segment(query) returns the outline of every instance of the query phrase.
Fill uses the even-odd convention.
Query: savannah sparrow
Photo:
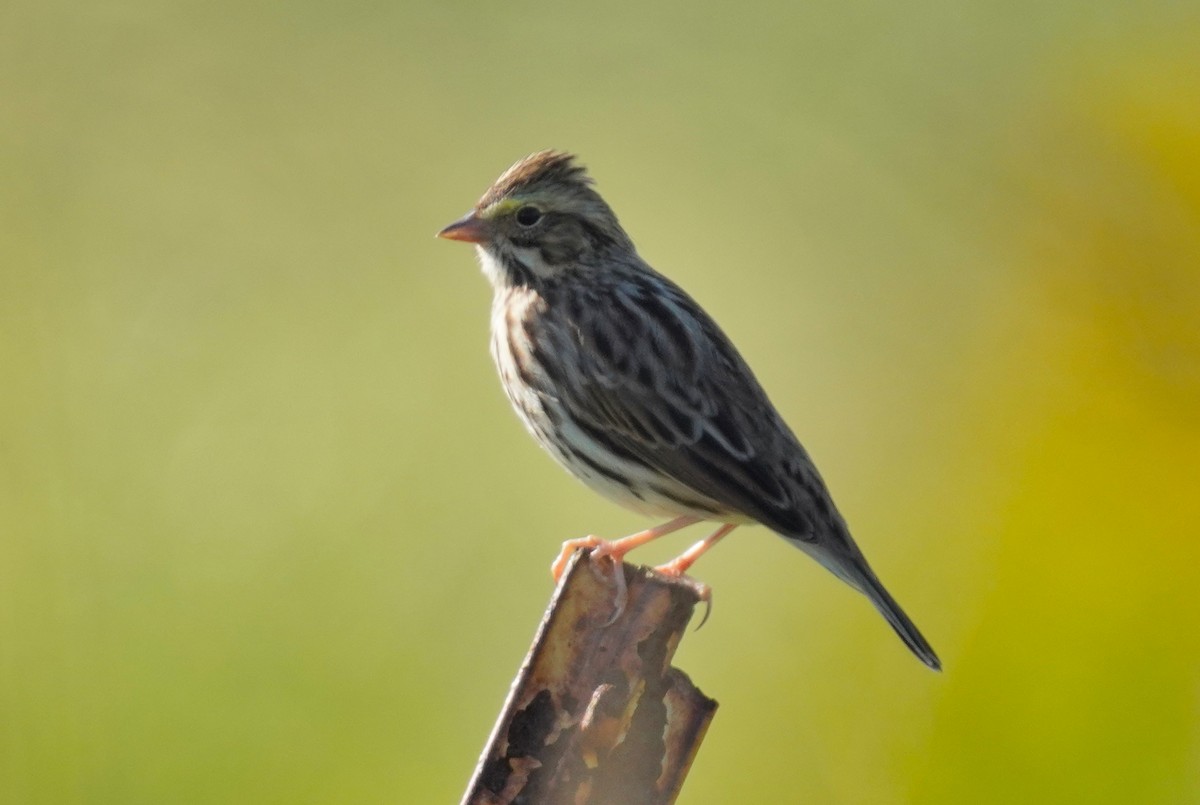
[[[571,154],[544,150],[515,163],[489,188],[469,214],[438,232],[441,237],[475,244],[483,270],[494,288],[490,346],[507,396],[530,433],[566,469],[609,499],[649,516],[671,518],[666,524],[611,542],[592,537],[567,542],[553,568],[556,578],[576,547],[593,547],[593,558],[610,557],[617,563],[632,548],[700,521],[721,522],[716,532],[658,570],[681,577],[695,560],[739,524],[763,523],[866,596],[918,658],[933,669],[941,669],[936,653],[876,577],[849,532],[813,462],[770,401],[744,360],[715,322],[686,292],[643,261],[615,215]]]

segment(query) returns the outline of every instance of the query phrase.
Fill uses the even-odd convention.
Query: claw
[[[552,576],[556,583],[560,580],[568,561],[575,551],[579,549],[592,549],[602,545],[606,542],[598,537],[590,535],[582,538],[564,541],[559,555],[551,565]]]
[[[551,571],[555,581],[559,581],[571,556],[579,549],[591,549],[589,568],[598,580],[607,581],[606,575],[601,567],[603,560],[608,559],[613,566],[613,582],[616,589],[613,613],[601,626],[608,627],[617,621],[623,613],[627,602],[627,587],[623,567],[623,557],[626,550],[621,550],[615,541],[609,541],[593,536],[583,537],[563,542],[560,554],[552,564]]]
[[[711,589],[704,585],[704,593],[701,598],[705,605],[705,611],[703,616],[696,628],[696,632],[707,622],[712,612],[712,600]]]
[[[711,615],[712,607],[712,592],[710,586],[687,575],[679,566],[678,559],[669,563],[655,567],[655,571],[673,578],[691,589],[698,599],[705,604],[705,614],[696,628],[697,631],[705,624]]]
[[[607,576],[603,570],[601,561],[604,557],[596,553],[601,550],[601,547],[594,547],[590,556],[589,566],[594,578],[602,582],[607,582]]]
[[[605,628],[615,623],[624,612],[627,602],[627,588],[623,566],[622,562],[614,561],[614,583],[616,592],[613,603],[613,611],[611,615],[601,626]],[[592,560],[595,561],[595,553]]]
[[[602,626],[610,626],[618,620],[625,610],[628,594],[623,567],[623,556],[634,548],[698,522],[698,518],[690,515],[682,515],[664,524],[615,541],[608,541],[592,536],[562,542],[562,551],[551,566],[551,572],[557,583],[560,579],[572,554],[579,549],[591,549],[592,572],[602,579],[603,575],[599,571],[599,561],[608,558],[614,564],[614,583],[616,590],[613,614]],[[675,574],[681,576],[696,557],[732,529],[733,525],[726,525],[701,546],[676,560],[680,565],[675,568]],[[700,596],[707,601],[709,593],[705,592]]]
[[[601,541],[594,547],[590,556],[593,569],[597,570],[603,560],[608,559],[613,567],[613,580],[616,591],[612,616],[602,624],[602,628],[610,626],[618,620],[623,613],[627,603],[627,588],[623,566],[623,557],[627,550],[622,550],[615,541]]]

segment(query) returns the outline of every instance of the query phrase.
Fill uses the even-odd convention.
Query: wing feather
[[[747,516],[798,540],[814,538],[813,508],[824,495],[819,476],[740,355],[719,328],[687,294],[658,274],[647,280],[663,284],[654,288],[626,280],[589,304],[570,305],[570,325],[557,327],[556,349],[565,351],[580,371],[570,373],[569,389],[561,390],[557,400],[580,425],[620,455],[634,456],[641,464],[741,515]]]

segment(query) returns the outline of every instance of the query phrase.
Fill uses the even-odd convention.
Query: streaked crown
[[[599,251],[612,246],[632,250],[633,246],[610,207],[593,187],[593,181],[574,155],[557,150],[543,150],[521,159],[502,174],[476,204],[475,215],[492,222],[497,232],[507,235],[516,243],[536,242],[543,247],[548,263],[577,259],[587,253]],[[528,226],[520,211],[529,216],[529,206],[541,217],[537,226]]]
[[[599,197],[590,187],[594,183],[573,154],[555,150],[544,150],[530,155],[516,162],[501,175],[478,202],[475,209],[482,210],[504,199],[542,195],[548,190],[558,193],[565,191],[581,191]]]

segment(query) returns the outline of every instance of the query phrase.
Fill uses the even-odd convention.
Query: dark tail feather
[[[862,592],[868,598],[910,650],[925,664],[933,670],[941,671],[941,662],[934,650],[915,625],[870,569],[866,566],[853,567],[852,578],[842,577]]]
[[[806,539],[787,537],[792,544],[804,551],[839,578],[866,596],[907,646],[925,665],[936,671],[941,671],[941,663],[935,651],[875,575],[843,527],[840,541],[840,550]]]

